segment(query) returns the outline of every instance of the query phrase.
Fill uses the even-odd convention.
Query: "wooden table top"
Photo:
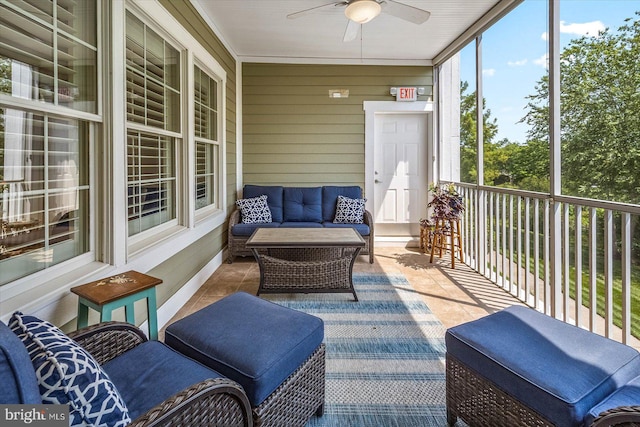
[[[351,228],[305,228],[280,227],[276,228],[258,228],[246,242],[246,247],[251,248],[304,248],[327,247],[365,247],[365,241],[355,229]]]
[[[82,285],[71,288],[72,292],[90,301],[95,304],[102,305],[139,292],[158,285],[163,280],[135,271],[127,271],[127,272],[119,274]]]

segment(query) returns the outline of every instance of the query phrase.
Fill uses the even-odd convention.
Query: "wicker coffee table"
[[[260,228],[255,231],[246,243],[246,247],[251,249],[260,266],[260,284],[258,293],[277,293],[300,292],[308,293],[321,292],[337,293],[342,292],[353,294],[355,301],[358,301],[352,278],[353,265],[360,250],[365,246],[365,242],[358,232],[351,228]]]

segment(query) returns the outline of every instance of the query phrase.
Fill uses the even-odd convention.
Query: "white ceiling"
[[[388,64],[431,64],[434,58],[496,5],[506,0],[399,0],[404,4],[431,11],[431,18],[420,26],[384,13],[362,26],[360,35],[353,42],[342,42],[348,20],[344,14],[344,7],[327,7],[296,19],[286,19],[288,14],[329,3],[331,0],[190,0],[232,52],[242,61],[270,62],[373,63]]]

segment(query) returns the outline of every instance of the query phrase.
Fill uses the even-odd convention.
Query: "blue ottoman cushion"
[[[239,383],[244,389],[253,407],[257,407],[318,348],[324,337],[324,326],[321,318],[284,307],[243,292],[239,292],[226,297],[168,326],[165,332],[165,342],[178,351],[210,367],[225,376]]]
[[[139,416],[163,401],[190,386],[210,378],[221,378],[220,374],[209,368],[193,360],[186,358],[164,344],[157,341],[147,341],[104,364],[103,368],[117,388],[127,405],[131,419],[134,420]]]
[[[322,187],[284,187],[284,218],[283,222],[311,222],[322,223]]]
[[[242,198],[251,198],[258,197],[262,195],[267,195],[267,204],[271,212],[272,222],[279,223],[283,221],[283,187],[281,186],[244,185]]]
[[[529,308],[514,306],[480,319],[451,328],[447,332],[445,338],[448,353],[514,397],[542,415],[554,424],[564,426],[582,426],[586,415],[592,407],[614,391],[635,377],[640,369],[640,354],[632,348],[552,318]]]

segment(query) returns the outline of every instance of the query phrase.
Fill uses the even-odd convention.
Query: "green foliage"
[[[563,178],[563,192],[570,195],[640,204],[640,74],[638,66],[640,54],[640,12],[636,12],[636,19],[630,19],[614,33],[608,29],[596,37],[585,36],[571,41],[561,54],[561,147]],[[548,79],[545,75],[536,85],[534,94],[529,97],[527,113],[523,119],[530,127],[528,136],[532,140],[546,140],[548,135]]]

